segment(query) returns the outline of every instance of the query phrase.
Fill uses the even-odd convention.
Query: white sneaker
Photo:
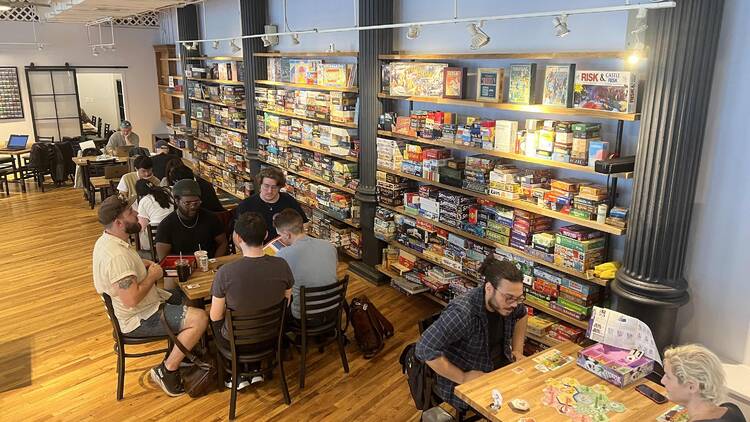
[[[238,384],[237,389],[238,391],[243,389],[249,386],[251,383],[247,381],[247,379],[243,376],[241,376]],[[232,382],[231,377],[229,380],[225,381],[225,387],[228,388],[232,388]]]
[[[264,381],[264,378],[261,376],[255,376],[251,379],[250,384],[254,384],[259,383]]]

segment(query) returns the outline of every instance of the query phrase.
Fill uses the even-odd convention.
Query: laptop
[[[132,145],[126,145],[124,146],[117,146],[115,149],[115,155],[118,157],[128,157],[129,155],[130,150],[134,148],[134,146]]]
[[[5,148],[7,150],[21,150],[25,149],[28,141],[29,135],[11,135]]]

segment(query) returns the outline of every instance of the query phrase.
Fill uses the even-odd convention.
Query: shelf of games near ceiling
[[[329,62],[325,58],[358,57],[356,52],[261,52],[254,55],[258,58],[266,58],[267,79],[254,80],[256,87],[255,109],[263,123],[263,127],[258,127],[258,138],[273,142],[283,151],[291,156],[291,149],[311,152],[320,157],[329,157],[340,162],[359,163],[358,156],[331,151],[332,146],[323,145],[319,137],[297,141],[289,140],[289,133],[294,125],[287,127],[276,126],[278,133],[268,131],[265,123],[267,119],[279,122],[283,120],[302,122],[306,126],[313,124],[331,127],[327,130],[349,130],[358,128],[356,122],[333,118],[332,108],[334,104],[330,98],[332,95],[355,97],[358,91],[356,84],[356,64]],[[305,92],[304,96],[328,96],[328,113],[304,114],[296,112],[303,104],[296,104],[294,113],[289,105],[278,107],[276,96],[273,101],[262,101],[269,99],[262,96],[270,90]],[[272,161],[264,159],[262,153],[258,160],[265,165],[275,166],[286,172],[349,195],[353,206],[356,189],[340,184],[334,183],[317,175],[288,166],[288,158],[282,157]],[[304,78],[295,76],[304,74],[299,70],[306,68],[308,59],[321,60],[325,67],[335,68],[343,78],[331,83],[319,73]],[[311,210],[316,210],[329,218],[356,229],[354,237],[361,239],[360,222],[350,218],[343,218],[317,205],[317,200],[312,203],[303,197],[297,197],[298,201]],[[342,246],[340,250],[355,259],[361,259],[361,251],[355,253]],[[354,146],[350,143],[348,151]],[[283,66],[290,66],[285,71]]]
[[[640,113],[627,113],[537,104],[516,104],[497,102],[475,101],[471,99],[411,96],[396,96],[381,92],[377,95],[381,100],[408,101],[410,113],[416,103],[420,103],[467,107],[485,110],[500,110],[535,115],[554,115],[618,121],[614,151],[619,154],[622,143],[623,125],[626,121],[631,122],[640,120]],[[574,52],[437,54],[433,53],[424,54],[403,52],[395,54],[384,54],[379,56],[382,65],[391,61],[439,61],[445,63],[467,60],[559,60],[624,59],[628,56],[626,51]],[[625,229],[578,218],[524,201],[504,199],[440,183],[393,169],[378,167],[378,171],[389,173],[407,179],[518,209],[599,230],[610,235],[624,236]],[[483,154],[504,159],[511,162],[529,163],[546,167],[582,173],[590,176],[598,175],[592,167],[518,154],[463,145],[440,139],[428,139],[379,129],[378,136],[390,139],[396,139],[418,144],[436,146],[471,154]],[[589,274],[549,262],[526,252],[465,231],[426,217],[407,212],[403,206],[388,206],[379,201],[379,206],[401,215],[415,219],[459,236],[514,255],[532,262],[537,265],[552,269],[596,285],[607,287],[609,280],[599,279]],[[438,259],[433,258],[394,241],[389,241],[390,245],[425,261],[468,279],[477,281],[463,272],[444,264]],[[526,301],[528,306],[573,326],[585,329],[588,321],[577,320],[540,303]],[[529,334],[528,337],[547,346],[553,346],[558,340]],[[390,278],[401,276],[381,265],[377,269]],[[443,306],[448,304],[428,291],[425,296]],[[612,185],[608,186],[610,195],[615,199],[617,178],[614,176]]]

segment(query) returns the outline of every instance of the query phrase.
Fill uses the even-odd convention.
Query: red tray
[[[175,264],[180,259],[180,255],[167,255],[159,264],[165,272],[165,276],[176,277],[177,275]],[[195,269],[197,264],[196,259],[194,255],[183,255],[182,259],[187,260],[190,264],[192,269]]]

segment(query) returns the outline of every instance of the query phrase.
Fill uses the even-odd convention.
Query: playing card
[[[524,371],[525,370],[521,367],[515,367],[517,368],[513,368],[512,371],[513,372],[517,374],[523,373]]]

